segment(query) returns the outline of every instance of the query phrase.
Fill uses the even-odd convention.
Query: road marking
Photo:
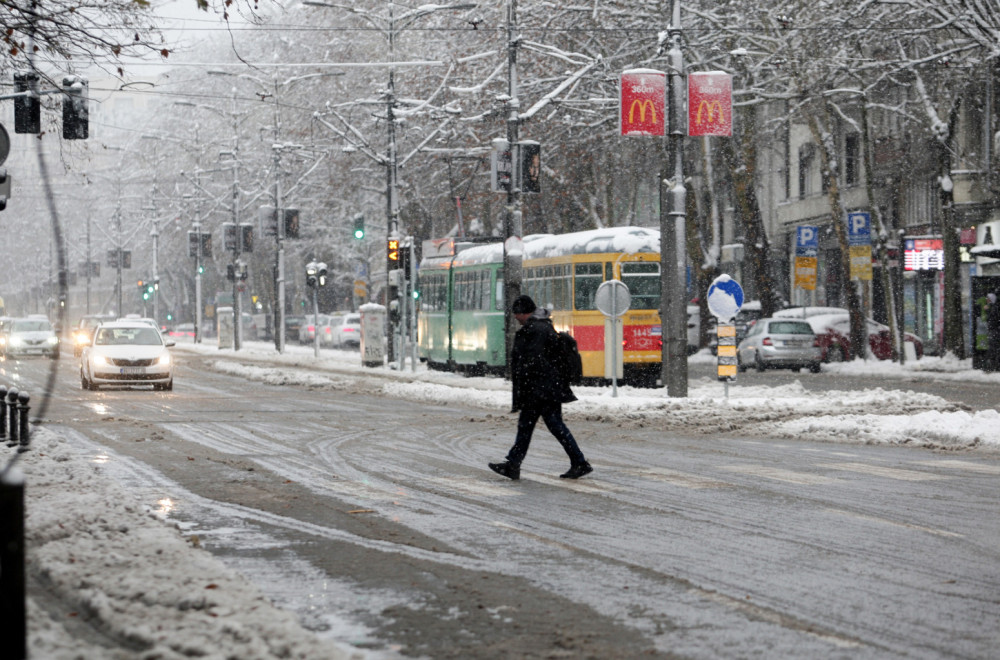
[[[980,463],[949,459],[951,460],[929,461],[919,461],[915,464],[931,467],[940,467],[967,470],[972,472],[976,472],[1000,475],[1000,466],[996,465],[989,465]]]
[[[732,487],[732,484],[702,476],[678,471],[660,468],[649,468],[645,469],[626,469],[622,471],[639,478],[653,480],[691,489],[719,488]]]
[[[838,514],[867,521],[904,528],[950,538],[964,538],[966,535],[909,523],[905,523],[860,513],[840,509],[830,508],[826,508],[827,512]]]
[[[745,465],[743,466],[723,466],[719,469],[738,473],[791,483],[806,485],[817,485],[835,483],[838,479],[812,474],[795,472],[769,466],[757,465]]]
[[[893,468],[862,463],[832,463],[830,464],[821,464],[821,467],[857,472],[882,477],[899,480],[910,481],[924,481],[948,479],[951,477],[918,471]]]

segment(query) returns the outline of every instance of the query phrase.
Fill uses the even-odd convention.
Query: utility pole
[[[123,308],[122,274],[123,262],[121,212],[120,194],[117,202],[115,214],[117,238],[117,273],[116,277],[117,295],[117,318],[124,317]]]
[[[511,173],[510,184],[507,191],[503,233],[504,239],[503,259],[504,275],[504,316],[506,332],[506,362],[508,379],[510,375],[510,359],[512,352],[514,336],[518,330],[516,320],[511,312],[513,301],[521,294],[522,276],[522,253],[521,240],[523,229],[521,202],[514,169],[517,165],[515,152],[519,136],[519,109],[517,65],[517,54],[520,38],[517,32],[517,0],[509,0],[508,5],[507,29],[508,71],[508,87],[507,148],[511,156]]]
[[[669,32],[670,45],[668,55],[670,70],[668,85],[669,150],[672,163],[667,164],[660,183],[661,196],[660,215],[661,245],[661,320],[663,337],[661,379],[671,397],[687,397],[688,383],[686,326],[686,193],[683,170],[685,77],[681,43],[680,0],[672,0],[672,17]]]
[[[388,19],[389,73],[386,100],[387,122],[387,163],[386,167],[387,235],[387,239],[399,239],[400,252],[403,248],[402,238],[399,233],[399,217],[397,193],[398,166],[394,108],[395,104],[394,61],[395,29],[394,4],[390,1]],[[399,300],[400,288],[392,278],[390,273],[400,264],[392,262],[387,252],[386,259],[386,306],[391,308],[391,301],[396,300],[399,306],[400,318],[398,333],[400,337],[400,354],[398,358],[402,368],[405,320],[402,307],[405,301]],[[395,341],[397,330],[393,314],[388,315],[390,340],[388,343],[387,360],[390,365],[397,360]]]

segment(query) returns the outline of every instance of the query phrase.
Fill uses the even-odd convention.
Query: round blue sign
[[[721,323],[733,319],[740,310],[744,301],[744,295],[741,285],[724,273],[714,280],[708,290],[707,301],[708,309]]]

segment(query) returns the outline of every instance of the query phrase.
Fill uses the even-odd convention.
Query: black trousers
[[[557,403],[541,403],[536,405],[522,409],[519,416],[515,443],[508,453],[506,460],[511,464],[520,465],[527,453],[533,432],[540,416],[548,429],[560,443],[570,459],[572,465],[579,465],[587,462],[572,434],[562,419],[561,404]]]

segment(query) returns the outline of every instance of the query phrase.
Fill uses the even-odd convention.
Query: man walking
[[[593,471],[562,418],[561,404],[577,400],[555,365],[555,360],[559,352],[559,338],[546,309],[537,307],[530,297],[523,295],[514,300],[511,310],[521,327],[516,333],[511,358],[513,406],[512,411],[519,411],[516,440],[503,463],[489,463],[490,469],[510,479],[519,479],[521,463],[526,455],[536,423],[540,417],[565,450],[571,462],[570,468],[561,478],[576,479]]]

